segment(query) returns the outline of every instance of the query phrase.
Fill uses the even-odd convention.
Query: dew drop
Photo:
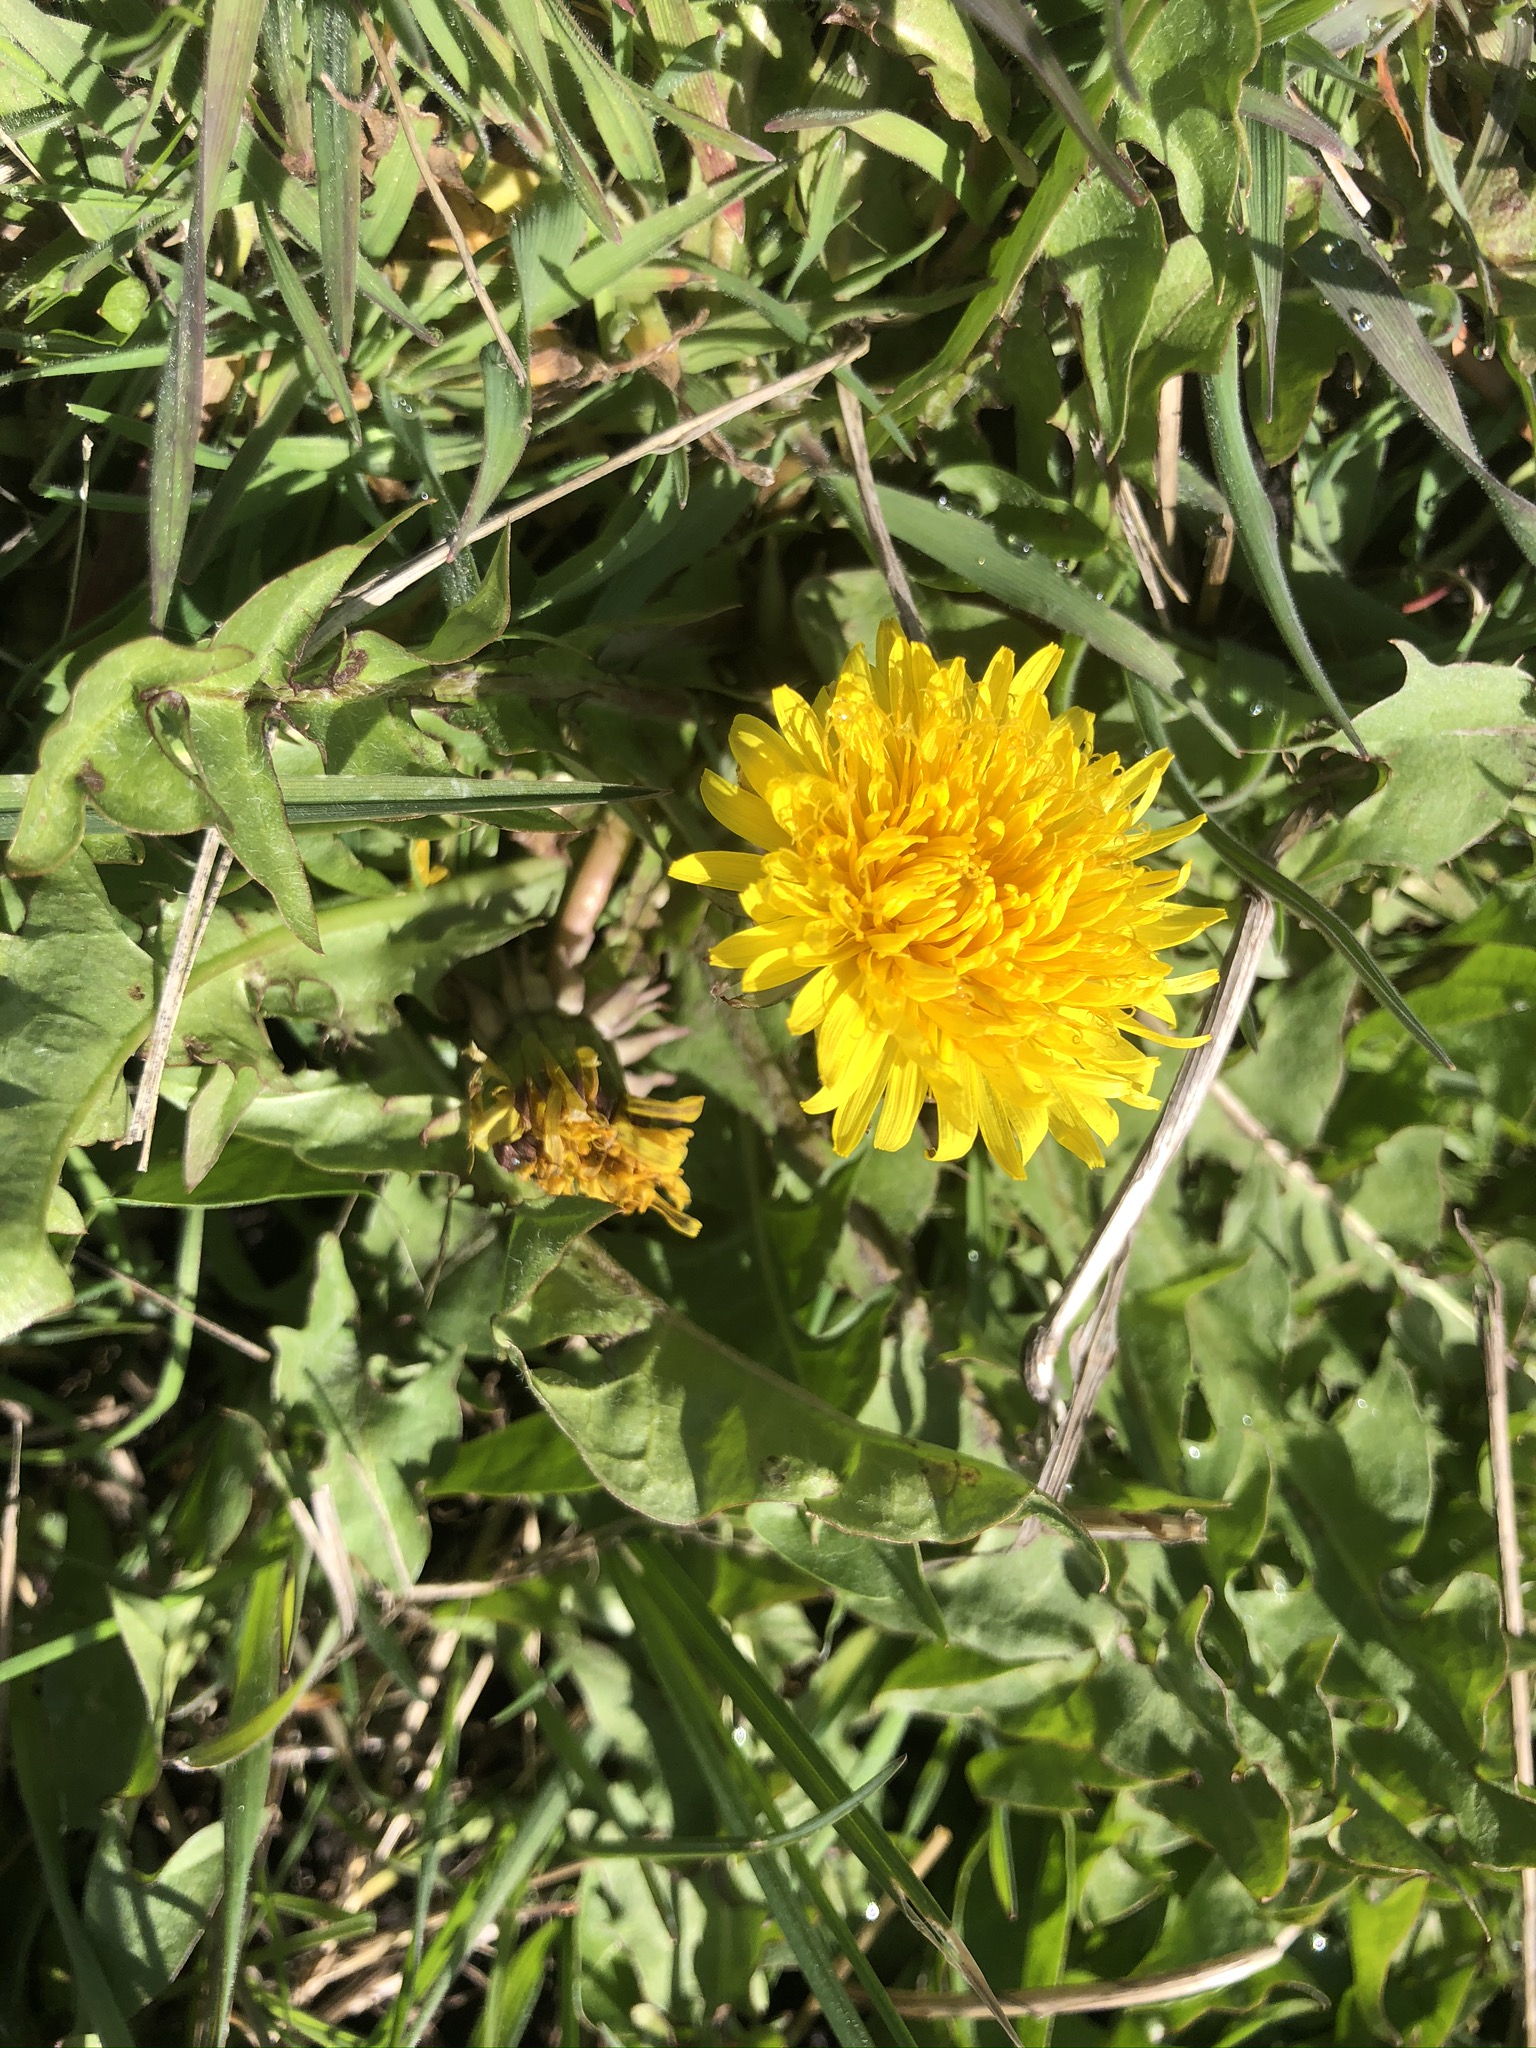
[[[870,1901],[864,1909],[864,1916],[866,1920],[872,1922],[878,1919],[880,1914],[880,1909],[877,1903]]]
[[[1068,558],[1056,558],[1055,566],[1060,571],[1065,571],[1068,567]]]
[[[1511,1004],[1511,1008],[1514,1013],[1521,1014],[1525,1013],[1530,1007],[1528,1000],[1524,999],[1514,999]]]
[[[1104,596],[1102,592],[1094,591],[1094,602],[1102,604],[1104,601]]]
[[[1021,540],[1018,544],[1017,552],[1022,556],[1030,556],[1033,552],[1033,544],[1025,540]]]
[[[732,1739],[738,1747],[745,1747],[747,1740],[747,1733],[745,1728],[739,1724],[732,1729]]]
[[[975,1248],[970,1248],[967,1253],[967,1262],[973,1265],[980,1263],[980,1254],[979,1250]]]
[[[1437,68],[1446,62],[1449,54],[1447,48],[1443,43],[1437,41],[1430,44],[1426,52],[1426,59],[1429,65]]]
[[[1252,1426],[1252,1416],[1245,1413],[1241,1418],[1243,1426],[1248,1427]]]
[[[1362,334],[1370,332],[1373,324],[1371,316],[1362,309],[1353,307],[1350,312],[1350,320],[1355,329]]]
[[[1201,1450],[1199,1446],[1190,1444],[1187,1448],[1187,1455],[1191,1461],[1197,1461],[1201,1455]]]
[[[396,400],[396,409],[403,417],[414,417],[416,409],[410,398],[399,396]]]
[[[947,509],[950,501],[946,493],[941,492],[937,495],[936,502],[940,509]]]
[[[1326,1936],[1320,1933],[1315,1933],[1311,1938],[1311,1945],[1314,1952],[1320,1953],[1325,1950],[1328,1944]]]

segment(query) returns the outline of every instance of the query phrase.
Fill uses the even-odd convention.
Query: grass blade
[[[532,388],[518,378],[494,341],[482,349],[479,362],[484,394],[484,443],[479,468],[451,544],[455,555],[463,548],[471,531],[494,505],[514,472],[527,444],[531,422]]]
[[[182,286],[172,340],[158,394],[150,489],[151,618],[157,626],[165,624],[192,505],[196,448],[201,432],[202,379],[206,329],[206,260],[214,213],[234,148],[241,108],[251,75],[264,0],[215,0],[208,22],[197,180],[183,264]]]
[[[1298,249],[1296,261],[1326,302],[1346,321],[1389,378],[1446,447],[1480,484],[1523,555],[1536,564],[1536,506],[1507,487],[1486,465],[1467,424],[1448,369],[1426,337],[1396,281],[1370,241],[1330,189],[1324,187],[1320,231]]]
[[[1276,356],[1283,270],[1289,144],[1285,133],[1253,111],[1245,85],[1242,110],[1252,172],[1248,201],[1249,246],[1254,270],[1266,418],[1273,418]],[[1261,52],[1258,76],[1264,95],[1283,102],[1286,64],[1283,48],[1274,45]]]
[[[874,1877],[896,1897],[927,1939],[964,1977],[1011,2039],[1018,2039],[989,1984],[941,1906],[885,1830],[858,1806],[848,1807],[850,1788],[797,1718],[725,1634],[686,1573],[659,1543],[636,1544],[646,1587],[667,1627],[674,1629],[685,1648],[685,1662],[711,1674],[810,1797],[828,1809],[841,1805],[844,1810],[836,1830]]]
[[[81,2015],[87,2030],[103,2042],[132,2048],[133,2037],[75,1907],[71,1884],[62,1849],[63,1824],[54,1777],[47,1724],[35,1689],[23,1684],[11,1696],[13,1768],[49,1902],[70,1962]]]
[[[224,1886],[219,1910],[218,1939],[213,1978],[212,2040],[215,2048],[222,2048],[228,2036],[235,1981],[244,1940],[246,1912],[254,1867],[262,1839],[274,1736],[270,1733],[223,1771],[221,1809],[223,1823]],[[282,1600],[287,1565],[282,1557],[264,1561],[253,1575],[236,1636],[236,1659],[230,1710],[232,1722],[244,1724],[269,1704],[277,1693]]]
[[[282,300],[336,405],[340,408],[355,445],[361,446],[362,435],[348,379],[337,350],[289,256],[270,212],[259,199],[255,204],[262,244]]]
[[[362,89],[361,49],[351,8],[342,0],[310,0],[311,74],[310,100],[320,220],[320,249],[335,352],[344,360],[351,351],[357,281],[361,206],[363,133],[359,99]]]
[[[659,1672],[668,1673],[670,1697],[723,1823],[739,1836],[750,1833],[758,1811],[768,1812],[778,1826],[774,1804],[745,1759],[727,1744],[714,1699],[703,1678],[706,1672],[719,1683],[719,1673],[690,1655],[688,1644],[675,1627],[674,1603],[654,1597],[662,1590],[653,1571],[654,1554],[646,1547],[638,1572],[616,1555],[607,1566]],[[777,1853],[757,1853],[748,1859],[766,1900],[837,2041],[851,2048],[874,2048],[874,2040],[848,1994],[827,1939],[828,1927],[840,1924],[813,1879],[808,1887],[824,1915],[822,1927],[812,1920]],[[870,1996],[886,2040],[912,2048],[911,2036],[876,1979]],[[809,1871],[803,1864],[796,1872],[804,1886]],[[728,1687],[746,1712],[742,1696]]]
[[[876,485],[877,497],[893,539],[922,551],[946,569],[1013,608],[1041,619],[1059,631],[1079,635],[1098,651],[1162,689],[1171,690],[1183,680],[1183,671],[1174,652],[1136,623],[1095,599],[1091,591],[1036,555],[1020,555],[1004,545],[985,522],[890,486]],[[851,524],[860,517],[854,480],[833,475],[823,480]]]
[[[1093,162],[1097,163],[1126,198],[1138,206],[1149,197],[1124,160],[1106,143],[1093,117],[1049,45],[1037,16],[1025,0],[958,0],[962,10],[1021,58]],[[1121,61],[1128,64],[1122,35],[1120,42]]]
[[[1260,479],[1247,438],[1241,398],[1238,339],[1234,333],[1219,371],[1201,379],[1207,425],[1216,469],[1248,564],[1275,625],[1302,674],[1362,759],[1369,756],[1307,636],[1282,563],[1274,513]]]

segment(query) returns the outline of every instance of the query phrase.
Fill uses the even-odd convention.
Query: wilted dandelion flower
[[[1093,718],[1079,709],[1052,718],[1045,695],[1061,649],[1043,648],[1016,673],[1012,652],[1000,649],[979,683],[885,625],[873,669],[859,648],[813,707],[787,687],[772,695],[779,731],[754,717],[737,717],[730,733],[741,784],[706,773],[702,794],[714,817],[764,852],[691,854],[671,867],[674,877],[739,893],[750,925],[713,949],[713,963],[740,971],[747,992],[801,983],[788,1018],[792,1033],[815,1032],[821,1087],[804,1108],[832,1112],[834,1149],[850,1154],[875,1118],[874,1145],[893,1150],[905,1145],[929,1096],[937,1106],[939,1159],[962,1157],[980,1133],[998,1165],[1017,1179],[1048,1132],[1091,1166],[1118,1129],[1114,1103],[1146,1108],[1157,1059],[1129,1041],[1189,1045],[1150,1024],[1174,1025],[1170,997],[1210,985],[1213,971],[1174,976],[1158,952],[1194,937],[1222,913],[1171,903],[1189,869],[1149,869],[1139,863],[1197,827],[1199,819],[1156,832],[1138,829],[1171,756],[1161,752],[1129,767],[1092,751]]]
[[[549,1195],[581,1195],[629,1214],[656,1210],[673,1228],[690,1237],[698,1234],[699,1222],[685,1213],[691,1196],[682,1174],[694,1121],[704,1107],[701,1096],[670,1102],[610,1095],[603,1082],[598,1055],[591,1046],[576,1047],[570,1070],[537,1040],[524,1042],[518,1082],[476,1047],[469,1048],[475,1064],[468,1086],[471,1148],[489,1153],[500,1166]]]

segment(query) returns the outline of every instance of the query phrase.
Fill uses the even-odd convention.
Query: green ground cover
[[[1530,1311],[1536,1268],[1536,884],[1528,643],[1536,620],[1536,110],[1526,9],[1316,0],[464,0],[0,0],[0,824],[0,1479],[0,2040],[296,2044],[1522,2042],[1536,1900],[1519,1527],[1536,1481]],[[904,605],[943,660],[1064,647],[1048,702],[1128,763],[1171,749],[1151,828],[1205,813],[1182,900],[1226,917],[1169,956],[1181,975],[1226,965],[1233,1039],[1225,1061],[1163,1050],[1192,1114],[1087,1326],[1042,1358],[1048,1319],[1159,1121],[1128,1107],[1101,1170],[1048,1138],[1016,1180],[985,1150],[934,1160],[932,1112],[903,1150],[837,1153],[789,1007],[709,962],[739,906],[666,870],[727,838],[698,795],[737,717],[819,691]],[[559,1180],[546,1049],[579,1081],[578,1046],[631,1149],[590,1199]],[[636,1204],[646,1103],[690,1097],[687,1234]],[[1103,1376],[1075,1449],[1063,1424],[1074,1370]]]

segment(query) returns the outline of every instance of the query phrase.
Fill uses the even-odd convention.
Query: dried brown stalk
[[[557,1007],[566,1015],[579,1015],[585,1003],[585,980],[578,970],[591,951],[598,921],[609,900],[634,838],[623,818],[611,813],[597,830],[566,895],[551,938],[550,969]]]
[[[233,858],[215,827],[204,832],[184,907],[183,915],[161,990],[154,1022],[144,1050],[142,1070],[127,1131],[122,1143],[140,1143],[137,1171],[146,1171],[149,1162],[161,1085],[186,987]]]
[[[1475,1241],[1461,1212],[1456,1212],[1457,1227],[1478,1262],[1482,1277],[1478,1292],[1478,1326],[1484,1365],[1488,1411],[1490,1470],[1497,1533],[1504,1626],[1511,1638],[1525,1635],[1523,1568],[1512,1464],[1508,1392],[1509,1366],[1502,1285]],[[1529,1674],[1524,1668],[1511,1667],[1508,1674],[1516,1783],[1528,1789],[1536,1785]],[[1536,1868],[1521,1869],[1522,1917],[1521,1959],[1524,2037],[1529,2040],[1536,2017]]]
[[[112,1278],[136,1296],[188,1321],[204,1334],[256,1362],[269,1363],[273,1355],[269,1350],[123,1272],[84,1247],[74,1253],[79,1261]]]
[[[606,461],[489,515],[460,540],[460,548],[476,543],[625,468],[655,455],[673,452],[714,433],[719,427],[809,386],[863,355],[869,344],[862,339],[820,361],[646,437]],[[311,651],[337,637],[351,622],[381,607],[452,560],[453,544],[444,540],[346,596],[312,638]]]
[[[1160,388],[1158,406],[1158,433],[1155,462],[1157,493],[1162,523],[1164,548],[1172,548],[1176,533],[1176,511],[1178,499],[1178,467],[1181,437],[1183,398],[1183,374],[1166,379]]]
[[[1154,1128],[1080,1256],[1058,1298],[1031,1335],[1022,1362],[1027,1383],[1036,1400],[1048,1400],[1053,1390],[1055,1362],[1066,1335],[1127,1248],[1161,1181],[1179,1153],[1223,1064],[1254,986],[1259,964],[1274,925],[1274,905],[1266,895],[1249,894],[1224,963],[1222,978],[1202,1025],[1207,1041],[1187,1054]]]
[[[1302,1931],[1299,1927],[1282,1928],[1272,1941],[1190,1969],[1150,1974],[1145,1978],[1078,1986],[1027,1988],[999,1994],[1002,2005],[1012,2017],[1045,2017],[1156,2006],[1212,1992],[1246,1980],[1279,1962]],[[890,1994],[893,2005],[902,2015],[922,2019],[984,2019],[990,2015],[982,2003],[966,1996],[896,1990]]]
[[[909,640],[920,641],[926,637],[911,587],[880,508],[865,432],[862,407],[856,394],[845,385],[839,385],[837,397],[847,439],[862,511],[902,631]]]

